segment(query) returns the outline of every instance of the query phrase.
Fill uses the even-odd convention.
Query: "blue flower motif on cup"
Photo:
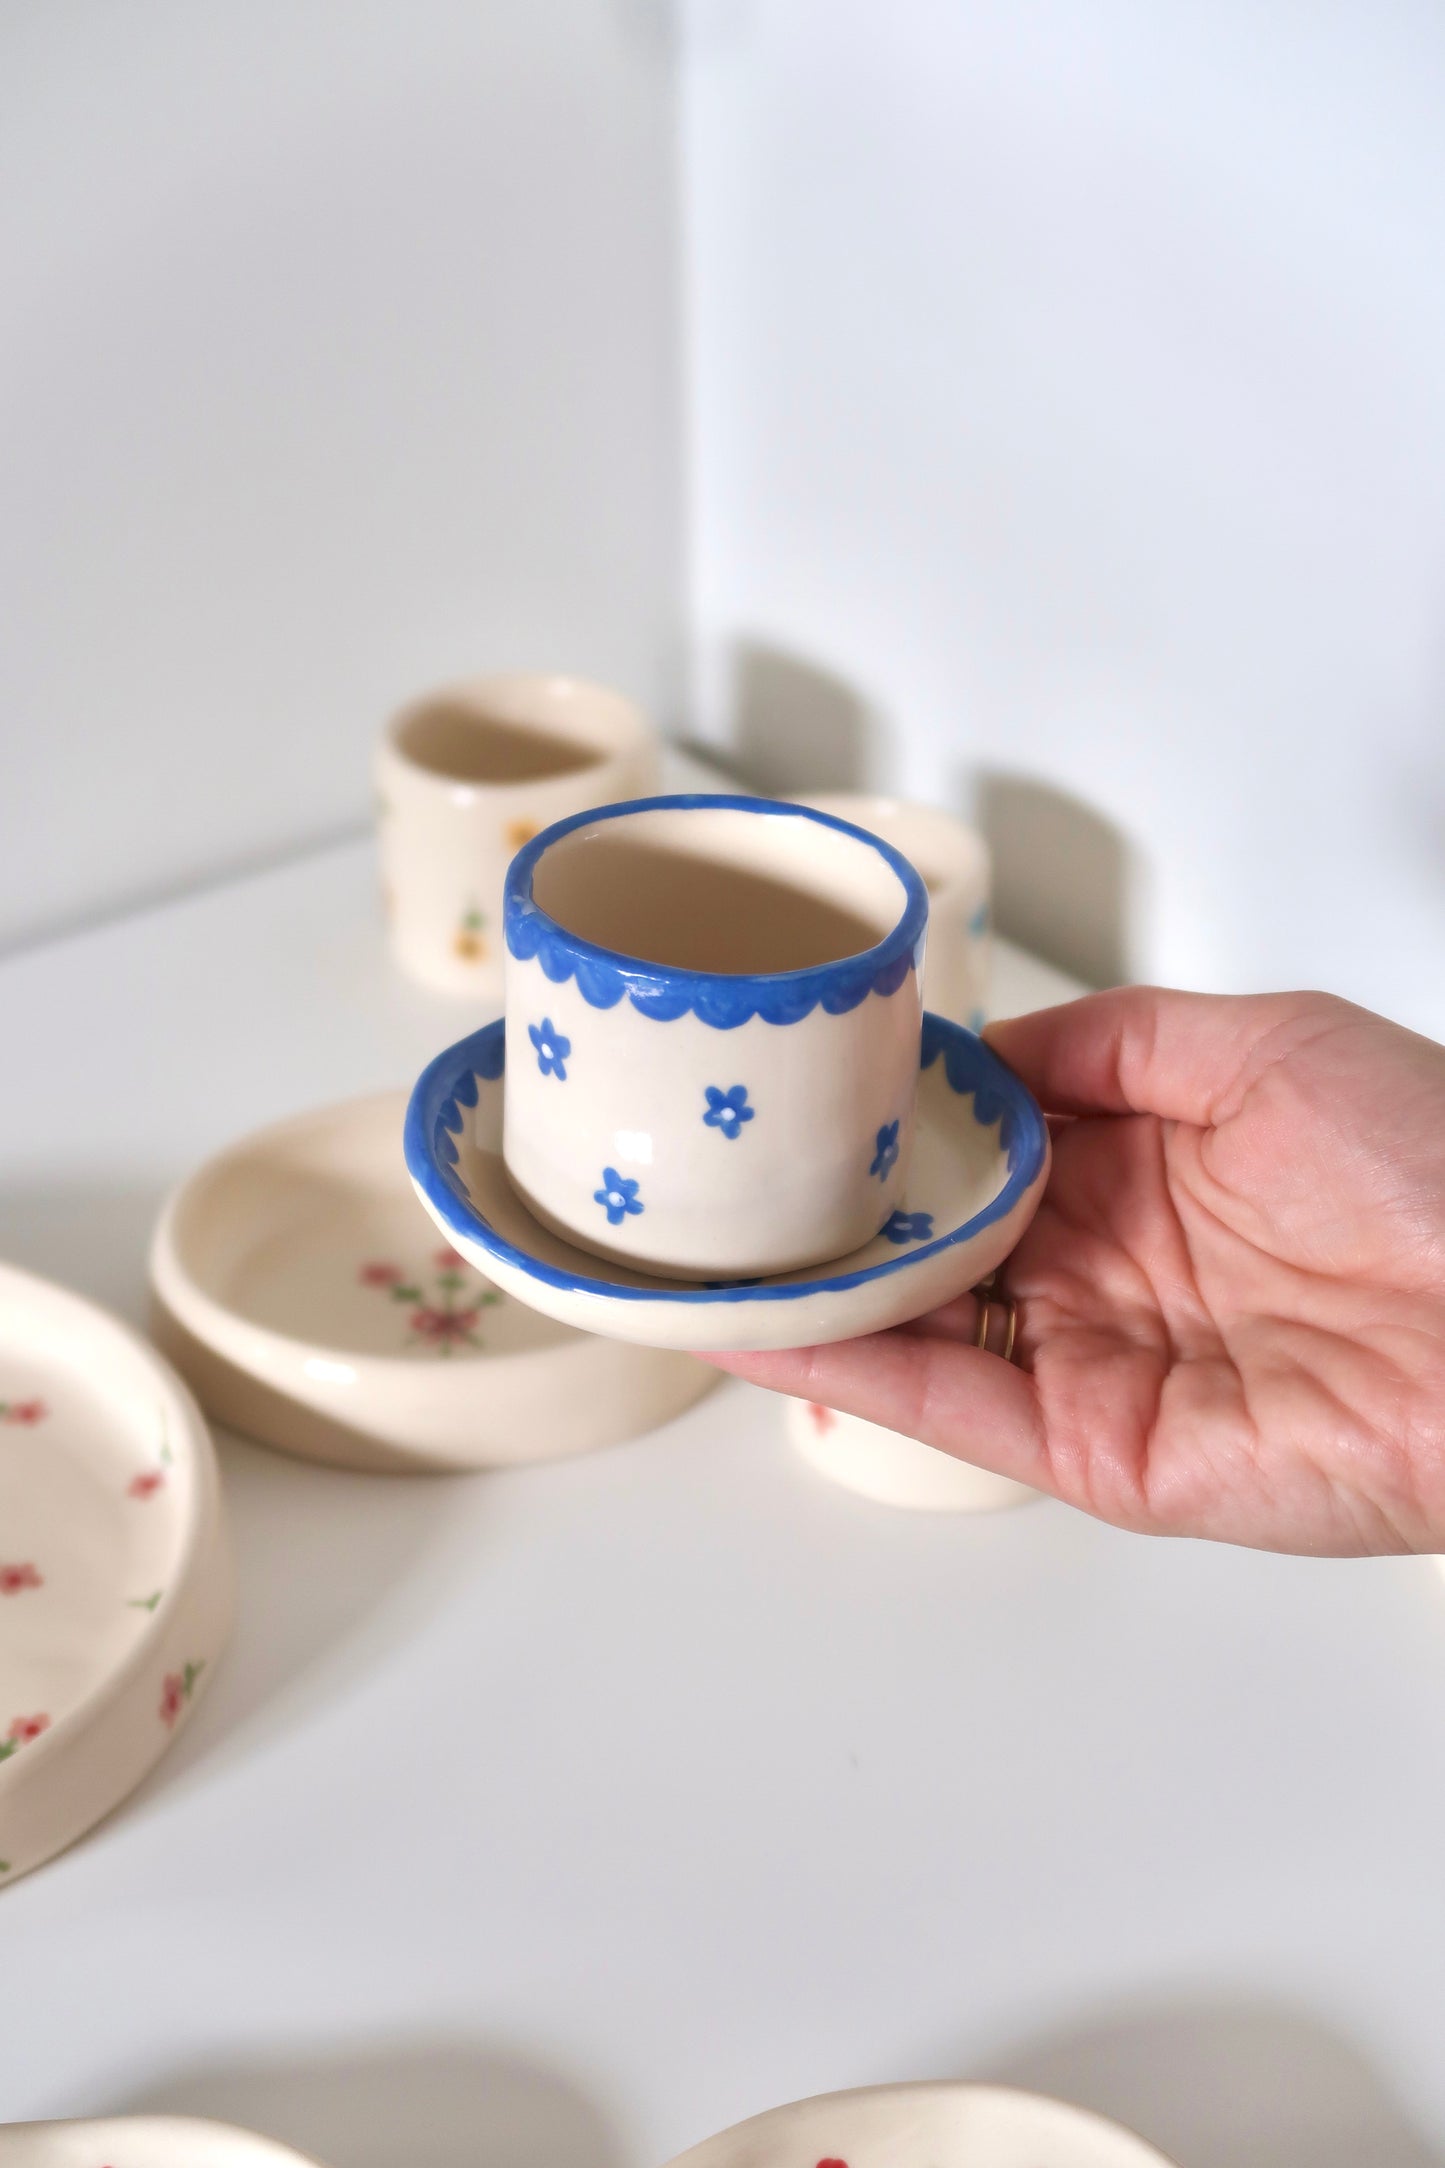
[[[875,1153],[868,1172],[884,1181],[900,1155],[898,1141],[900,1126],[898,1119],[879,1127],[875,1141]]]
[[[539,1071],[542,1075],[555,1074],[559,1081],[566,1081],[565,1061],[571,1051],[570,1039],[556,1031],[549,1016],[544,1018],[540,1026],[528,1025],[528,1035],[537,1054]]]
[[[594,1193],[595,1201],[604,1206],[609,1224],[615,1226],[622,1224],[626,1217],[640,1215],[645,1208],[638,1198],[639,1183],[636,1179],[624,1177],[614,1167],[604,1167],[602,1178],[603,1187]]]
[[[754,1120],[756,1110],[747,1103],[747,1088],[743,1085],[736,1085],[725,1091],[710,1085],[705,1088],[707,1109],[702,1118],[705,1124],[719,1129],[728,1139],[737,1139],[743,1124]]]
[[[931,1213],[895,1210],[880,1231],[882,1236],[899,1245],[914,1241],[926,1241],[932,1238],[933,1222]]]

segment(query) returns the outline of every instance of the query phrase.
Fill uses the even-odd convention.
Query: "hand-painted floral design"
[[[882,1236],[899,1245],[915,1241],[931,1240],[933,1228],[933,1216],[926,1212],[911,1212],[895,1210],[881,1231]]]
[[[11,1597],[43,1587],[43,1579],[34,1563],[27,1561],[14,1563],[0,1562],[0,1597]]]
[[[158,1589],[148,1596],[143,1598],[127,1599],[125,1607],[142,1609],[153,1614],[162,1600],[164,1591]]]
[[[806,1411],[819,1435],[824,1435],[834,1427],[837,1418],[833,1410],[822,1404],[810,1402],[806,1404]]]
[[[614,1167],[604,1167],[602,1178],[603,1187],[594,1193],[594,1200],[605,1207],[609,1225],[616,1226],[622,1224],[626,1217],[640,1215],[645,1209],[638,1196],[640,1185],[638,1180],[622,1176]]]
[[[167,1479],[164,1469],[153,1469],[136,1473],[127,1487],[127,1495],[133,1500],[144,1501],[154,1497],[165,1485]]]
[[[423,1305],[412,1315],[411,1330],[416,1338],[434,1347],[440,1355],[450,1355],[458,1345],[477,1347],[482,1345],[473,1328],[481,1307],[449,1310],[436,1305]]]
[[[736,1139],[740,1133],[742,1125],[755,1119],[756,1110],[748,1104],[747,1088],[743,1085],[736,1085],[725,1091],[709,1084],[705,1089],[707,1109],[702,1118],[705,1125],[717,1128],[729,1139]]]
[[[35,1425],[45,1420],[50,1412],[46,1403],[37,1398],[18,1401],[0,1401],[0,1422],[22,1425]]]
[[[521,849],[536,836],[539,831],[536,823],[523,817],[509,821],[505,825],[504,834],[506,843],[514,852]]]
[[[975,908],[968,921],[968,931],[971,936],[979,939],[988,932],[990,921],[990,907],[986,900],[980,902]]]
[[[876,1134],[874,1156],[869,1169],[870,1176],[876,1176],[883,1182],[899,1157],[899,1143],[900,1120],[881,1125]]]
[[[464,1259],[448,1246],[432,1253],[430,1287],[426,1283],[428,1275],[409,1277],[400,1266],[388,1261],[368,1261],[358,1269],[359,1284],[385,1292],[393,1302],[409,1306],[408,1337],[412,1346],[447,1358],[462,1348],[481,1349],[484,1345],[478,1330],[482,1309],[500,1304],[504,1297],[472,1274]]]
[[[30,1716],[17,1716],[12,1719],[4,1737],[0,1739],[0,1760],[4,1760],[43,1734],[50,1726],[51,1719],[48,1714],[38,1713]]]
[[[453,952],[461,961],[478,962],[485,960],[488,954],[488,947],[483,937],[486,924],[485,914],[473,903],[469,903],[462,913],[453,937]]]
[[[540,1026],[528,1025],[528,1035],[536,1052],[539,1071],[544,1076],[554,1073],[559,1081],[566,1081],[565,1061],[571,1051],[571,1041],[555,1029],[549,1017],[544,1017]]]
[[[186,1703],[191,1699],[195,1685],[205,1666],[204,1661],[187,1661],[180,1671],[167,1674],[163,1682],[159,1713],[160,1719],[169,1729],[174,1727]]]

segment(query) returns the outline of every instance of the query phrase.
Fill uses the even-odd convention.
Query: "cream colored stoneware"
[[[1164,2156],[1135,2135],[1088,2111],[1044,2097],[999,2087],[957,2081],[886,2086],[822,2096],[760,2114],[678,2156],[668,2168],[1172,2168]]]
[[[411,1191],[402,1157],[403,1093],[386,1093],[329,1106],[248,1137],[209,1161],[169,1199],[150,1254],[155,1335],[214,1419],[304,1457],[376,1471],[494,1467],[558,1457],[612,1444],[662,1424],[695,1402],[715,1381],[715,1373],[684,1355],[629,1347],[573,1330],[506,1295],[439,1238]]]
[[[560,1321],[648,1346],[715,1351],[793,1347],[849,1338],[914,1318],[978,1284],[1014,1246],[1035,1209],[1048,1171],[1047,1125],[1028,1091],[981,1041],[961,1027],[927,1014],[915,1060],[919,1066],[917,1137],[904,1198],[861,1249],[831,1266],[757,1278],[696,1282],[661,1279],[587,1254],[541,1226],[516,1194],[500,1154],[504,1123],[506,1038],[500,1019],[440,1055],[421,1076],[407,1110],[406,1163],[419,1194],[450,1243],[505,1290]]]
[[[976,830],[942,810],[884,796],[838,792],[810,799],[808,803],[880,836],[914,864],[929,893],[929,926],[923,988],[926,1008],[979,1031],[988,1015],[991,971],[991,858],[987,843]]]
[[[924,879],[931,904],[923,989],[926,1008],[979,1031],[989,1008],[992,945],[990,852],[982,836],[947,812],[884,796],[836,792],[808,802],[879,835],[907,857]],[[791,1437],[815,1470],[874,1502],[920,1511],[987,1512],[1036,1498],[1033,1490],[965,1464],[886,1428],[813,1404],[790,1402],[787,1420]]]
[[[10,1267],[0,1266],[0,1888],[65,1848],[124,1798],[162,1755],[210,1678],[231,1618],[231,1585],[215,1459],[206,1425],[188,1390],[148,1345],[119,1322],[68,1292]]]
[[[75,2121],[54,2121],[0,2126],[0,2168],[319,2168],[311,2158],[256,2134],[204,2120],[171,2117],[125,2116]]]
[[[513,1184],[539,1222],[596,1256],[681,1280],[773,1274],[843,1258],[870,1240],[902,1199],[912,1145],[921,1012],[919,977],[928,907],[922,881],[902,857],[877,838],[812,809],[743,796],[681,794],[603,808],[554,825],[518,854],[507,874],[505,908],[508,1087],[502,1152]]]
[[[1034,1489],[972,1465],[893,1430],[821,1404],[790,1399],[785,1402],[787,1431],[793,1443],[813,1468],[836,1483],[875,1503],[918,1511],[979,1513],[990,1512],[1035,1500],[1040,1495]]]
[[[512,855],[539,831],[569,813],[654,789],[659,759],[652,727],[641,709],[618,693],[576,678],[543,674],[511,674],[479,678],[437,691],[409,705],[390,721],[378,746],[374,770],[383,897],[394,955],[409,973],[436,991],[499,1005],[502,980],[501,904],[504,873]]]

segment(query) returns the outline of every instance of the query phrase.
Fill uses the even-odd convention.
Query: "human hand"
[[[1209,1537],[1274,1550],[1329,1554],[1445,1550],[1445,1048],[1332,997],[1314,994],[1227,998],[1128,987],[991,1027],[988,1041],[1031,1087],[1052,1119],[1054,1163],[1039,1211],[1000,1275],[1018,1311],[1016,1366],[972,1345],[979,1306],[970,1295],[906,1327],[818,1349],[710,1358],[756,1382],[884,1424],[1136,1531]]]

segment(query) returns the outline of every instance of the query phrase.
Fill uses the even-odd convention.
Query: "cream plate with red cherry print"
[[[320,2168],[310,2157],[253,2133],[201,2119],[144,2116],[0,2125],[0,2168]]]
[[[335,1104],[246,1138],[201,1167],[166,1204],[152,1248],[153,1330],[212,1418],[295,1454],[363,1470],[472,1469],[554,1458],[622,1441],[679,1415],[715,1383],[717,1374],[687,1356],[624,1346],[567,1328],[506,1295],[440,1237],[412,1194],[402,1156],[403,1094],[390,1093]]]
[[[168,1746],[209,1679],[230,1619],[230,1586],[215,1458],[203,1418],[186,1388],[154,1350],[115,1320],[62,1288],[0,1265],[0,1889],[78,1838],[134,1787]]]
[[[669,2168],[1172,2168],[1165,2157],[1141,2139],[1093,2113],[1051,2099],[1006,2088],[958,2081],[885,2086],[816,2097],[763,2113],[696,2146],[669,2164]]]

